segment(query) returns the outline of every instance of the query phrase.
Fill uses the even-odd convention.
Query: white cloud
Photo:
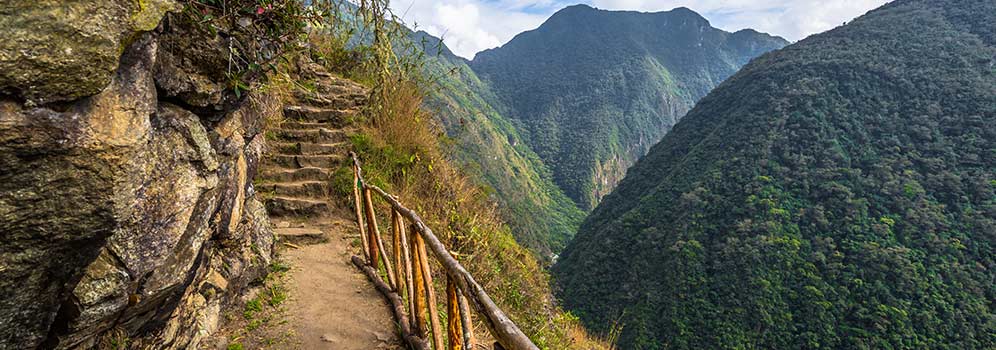
[[[748,28],[784,37],[795,42],[810,35],[834,28],[890,1],[887,0],[684,0],[592,0],[592,6],[607,9],[654,11],[661,11],[683,6],[698,12],[708,19],[714,26],[730,31]]]
[[[471,59],[477,52],[502,45],[518,33],[536,28],[555,11],[576,2],[587,3],[599,8],[615,10],[663,11],[678,7],[687,7],[703,15],[715,26],[730,31],[748,28],[784,37],[793,41],[799,40],[809,35],[831,29],[889,1],[886,0],[585,0],[575,1],[553,0],[394,0],[391,5],[396,14],[400,16],[410,25],[417,24],[418,28],[437,36],[443,36],[445,42],[456,54]]]
[[[489,48],[498,47],[520,32],[536,28],[559,7],[551,7],[553,0],[502,0],[498,1],[476,0],[394,0],[391,5],[396,15],[401,16],[407,25],[416,27],[438,37],[443,37],[445,43],[455,54],[471,59],[476,53]],[[537,13],[533,9],[538,8],[550,10]]]

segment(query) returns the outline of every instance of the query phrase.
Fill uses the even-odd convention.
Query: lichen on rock
[[[0,43],[0,232],[5,232],[0,254],[0,322],[0,349],[29,348],[93,348],[112,334],[129,338],[132,346],[143,348],[194,348],[217,325],[219,313],[238,299],[250,282],[265,274],[272,255],[273,239],[266,213],[252,191],[252,179],[260,158],[262,110],[221,96],[198,103],[165,92],[162,73],[170,69],[178,80],[207,79],[212,86],[225,87],[224,76],[194,73],[224,70],[213,60],[185,60],[180,51],[165,55],[168,30],[151,31],[174,3],[162,0],[122,1],[16,1],[0,10],[0,34],[26,36]],[[37,32],[25,33],[35,24],[40,26]]]
[[[178,9],[174,0],[8,0],[0,9],[0,50],[0,92],[41,103],[72,100],[99,93],[111,80],[122,52],[141,32],[154,29],[166,12]]]

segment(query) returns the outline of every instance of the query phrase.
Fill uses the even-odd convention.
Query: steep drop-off
[[[253,96],[250,104],[227,89],[226,65],[233,56],[225,44],[241,29],[217,28],[209,32],[185,20],[176,1],[126,1],[96,0],[65,3],[48,1],[13,1],[0,10],[0,56],[0,183],[0,295],[0,349],[67,348],[199,348],[199,342],[218,326],[222,310],[235,303],[245,287],[266,272],[272,253],[272,235],[264,208],[254,195],[252,183],[264,140],[260,129],[274,102],[265,96]]]
[[[700,348],[833,349],[935,348],[940,349],[993,349],[996,212],[996,3],[991,1],[898,0],[847,24],[755,60],[701,101],[667,136],[630,170],[617,189],[593,211],[554,269],[565,305],[589,325],[605,332],[616,320],[623,326],[619,346],[626,349]]]
[[[616,185],[629,167],[666,133],[696,101],[754,57],[787,44],[786,40],[749,30],[730,33],[711,27],[707,20],[687,8],[654,13],[597,10],[585,5],[577,5],[560,10],[538,28],[518,35],[502,47],[481,52],[468,64],[497,98],[495,109],[511,121],[523,139],[549,168],[554,182],[583,210],[589,211]]]
[[[454,147],[447,147],[449,155],[462,165],[465,171],[493,189],[491,196],[501,206],[503,217],[509,224],[518,242],[546,259],[562,250],[577,229],[584,214],[553,181],[549,170],[521,137],[519,131],[512,122],[496,109],[497,99],[489,87],[477,77],[464,60],[452,54],[440,40],[418,31],[413,36],[414,41],[428,54],[425,70],[428,75],[435,78],[438,85],[427,101],[427,106],[440,121]]]
[[[628,167],[667,132],[698,98],[755,56],[787,44],[784,40],[748,30],[732,34],[710,27],[707,21],[686,8],[660,13],[601,11],[583,5],[562,9],[537,30],[523,33],[501,48],[481,52],[472,62],[455,56],[439,40],[423,32],[413,33],[412,40],[427,53],[426,70],[437,80],[439,89],[429,100],[429,107],[435,110],[454,146],[450,154],[474,174],[495,190],[494,195],[519,242],[548,259],[561,250],[571,238],[584,214],[621,179]]]

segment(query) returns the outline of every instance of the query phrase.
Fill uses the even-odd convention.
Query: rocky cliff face
[[[142,348],[193,348],[218,325],[219,314],[249,283],[264,274],[272,254],[272,234],[263,207],[255,197],[252,182],[263,144],[262,123],[274,102],[261,95],[244,102],[224,90],[223,72],[227,46],[220,34],[193,30],[168,12],[178,7],[169,0],[14,1],[0,10],[0,34],[7,39],[0,42],[0,235],[0,345],[0,349],[51,348],[88,348],[103,345],[127,345]]]

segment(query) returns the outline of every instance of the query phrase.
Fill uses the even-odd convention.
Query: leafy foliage
[[[228,88],[240,97],[257,83],[264,81],[269,74],[277,70],[279,60],[303,49],[300,44],[308,26],[321,24],[330,18],[328,6],[322,6],[323,2],[317,2],[311,6],[306,6],[299,0],[185,0],[181,20],[194,24],[197,28],[214,36],[221,34],[227,40],[229,57],[225,74],[229,82]]]
[[[841,27],[757,59],[702,100],[650,153],[633,167],[617,189],[596,208],[554,268],[565,305],[589,325],[605,332],[615,319],[623,323],[619,347],[631,349],[696,348],[835,349],[992,349],[996,344],[993,302],[996,298],[994,244],[996,232],[996,58],[996,2],[979,0],[898,0]]]

